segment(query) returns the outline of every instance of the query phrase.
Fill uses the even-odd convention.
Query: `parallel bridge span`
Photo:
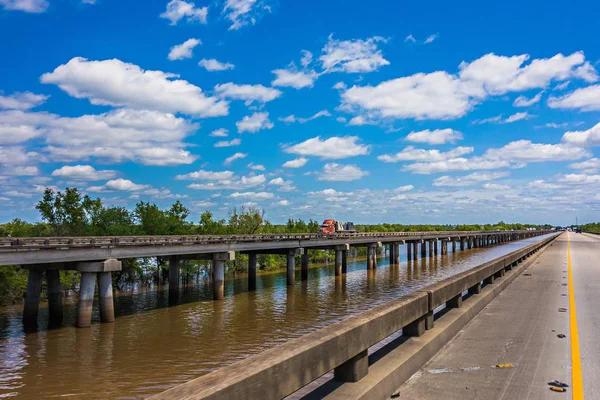
[[[308,280],[309,250],[335,250],[335,275],[340,276],[346,273],[347,253],[350,247],[367,247],[367,269],[375,269],[377,265],[377,247],[387,246],[389,250],[390,264],[399,264],[400,245],[406,245],[407,260],[416,260],[420,249],[421,258],[447,254],[450,242],[454,251],[482,247],[546,234],[551,231],[454,231],[420,232],[344,233],[332,235],[307,234],[259,235],[219,235],[96,237],[0,238],[0,265],[22,265],[30,270],[23,314],[24,325],[29,326],[36,325],[42,284],[44,274],[47,282],[50,322],[56,323],[62,320],[62,293],[60,285],[60,270],[76,270],[81,272],[80,294],[77,315],[77,327],[90,327],[94,296],[98,280],[99,303],[102,322],[114,322],[113,294],[111,272],[121,270],[121,258],[164,257],[169,260],[169,298],[175,305],[179,296],[180,271],[179,264],[181,260],[212,260],[211,275],[214,300],[222,300],[224,296],[224,270],[226,261],[235,260],[235,253],[248,254],[248,287],[251,291],[256,289],[257,254],[281,254],[287,256],[287,285],[294,285],[296,256],[301,255],[301,280]]]

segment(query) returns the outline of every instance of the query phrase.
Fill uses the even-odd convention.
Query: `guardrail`
[[[405,336],[420,336],[425,330],[433,327],[433,311],[444,303],[448,307],[460,307],[463,292],[479,293],[482,281],[489,283],[555,239],[558,234],[543,240],[407,295],[401,297],[301,337],[178,386],[152,397],[156,400],[176,398],[181,399],[280,399],[300,389],[332,369],[336,378],[343,381],[356,381],[368,373],[367,349],[373,345],[402,329]]]
[[[93,248],[139,246],[158,246],[179,245],[235,243],[297,240],[309,240],[313,239],[326,240],[338,240],[342,238],[381,238],[431,236],[463,236],[489,234],[493,235],[505,233],[521,234],[526,233],[532,233],[532,231],[429,231],[427,232],[377,232],[355,233],[338,233],[333,235],[315,234],[282,234],[226,235],[144,236],[128,236],[110,237],[104,236],[82,237],[36,237],[14,238],[0,238],[0,251],[7,250],[31,249],[74,248]],[[547,233],[547,231],[533,231],[539,234]]]

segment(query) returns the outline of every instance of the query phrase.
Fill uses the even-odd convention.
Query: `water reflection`
[[[209,279],[202,279],[180,290],[179,306],[170,307],[167,287],[120,294],[116,299],[115,309],[117,317],[115,324],[94,324],[90,329],[75,329],[75,303],[65,304],[63,327],[25,335],[21,321],[21,307],[10,307],[0,311],[0,397],[19,396],[26,398],[73,396],[89,399],[124,398],[142,398],[216,369],[399,296],[463,271],[541,239],[541,237],[480,249],[406,262],[406,247],[401,245],[401,264],[389,266],[387,258],[378,258],[377,270],[366,270],[365,260],[348,260],[348,274],[335,278],[333,265],[309,269],[309,282],[300,282],[300,270],[296,274],[297,285],[287,287],[285,272],[264,275],[257,277],[257,292],[247,292],[247,279],[243,276],[225,281],[225,301],[213,302]],[[48,309],[41,305],[39,323],[42,328],[48,325]],[[99,321],[99,315],[93,314],[93,321]]]

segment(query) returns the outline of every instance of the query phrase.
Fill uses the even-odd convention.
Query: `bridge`
[[[122,269],[121,258],[167,257],[169,265],[169,297],[175,300],[179,294],[180,271],[179,264],[181,260],[208,260],[212,262],[211,275],[214,300],[222,300],[224,296],[224,262],[234,260],[236,252],[248,255],[248,287],[250,291],[256,290],[256,254],[286,254],[287,285],[295,285],[296,256],[301,255],[301,281],[307,280],[309,263],[308,251],[313,250],[335,250],[335,275],[340,276],[346,273],[347,254],[350,247],[367,247],[366,269],[371,270],[377,268],[377,249],[383,246],[388,248],[391,264],[398,264],[401,245],[405,246],[408,260],[417,260],[419,252],[422,258],[448,254],[450,244],[452,251],[470,249],[547,234],[550,231],[454,231],[432,232],[354,233],[343,233],[332,235],[307,234],[263,235],[173,236],[100,237],[0,238],[0,265],[22,265],[29,269],[29,275],[22,319],[26,327],[37,325],[40,296],[44,274],[47,282],[50,323],[62,322],[62,294],[60,286],[60,270],[75,270],[81,272],[79,300],[77,311],[77,328],[90,327],[97,279],[101,322],[114,322],[114,305],[111,273]]]

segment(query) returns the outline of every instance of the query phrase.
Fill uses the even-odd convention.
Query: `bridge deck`
[[[446,400],[475,398],[496,399],[547,399],[566,395],[551,392],[547,382],[558,380],[568,384],[568,398],[581,399],[573,390],[582,375],[585,398],[600,399],[599,363],[597,356],[600,352],[600,339],[597,333],[600,327],[600,317],[596,308],[600,301],[600,275],[597,261],[600,254],[600,237],[570,233],[560,237],[526,272],[533,276],[521,275],[491,303],[464,329],[399,390],[400,399],[442,399]],[[574,332],[570,326],[573,318],[569,296],[572,289],[575,294],[582,373],[573,373],[572,340]],[[570,242],[573,282],[572,287],[568,286],[568,248]],[[514,368],[500,369],[492,367],[500,363],[512,363]],[[561,307],[567,308],[567,312],[558,312]],[[567,336],[563,339],[556,337],[561,333]]]

